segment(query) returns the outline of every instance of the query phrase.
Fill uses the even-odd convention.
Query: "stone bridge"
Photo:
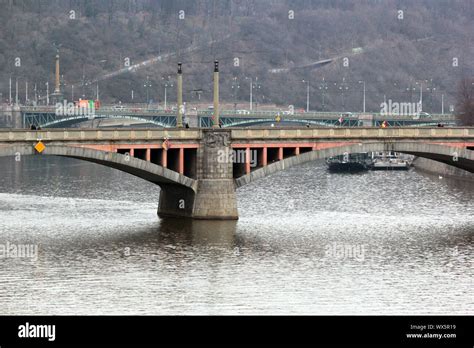
[[[377,151],[395,151],[428,158],[474,172],[474,128],[298,128],[258,129],[125,129],[90,130],[84,129],[60,129],[36,131],[14,130],[10,131],[0,130],[0,156],[29,155],[44,156],[48,155],[68,157],[89,161],[117,169],[147,180],[161,187],[158,211],[159,216],[189,217],[203,219],[238,219],[235,190],[239,187],[279,171],[310,161],[346,153]],[[44,144],[44,150],[34,146]]]

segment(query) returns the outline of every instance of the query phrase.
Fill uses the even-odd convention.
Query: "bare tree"
[[[458,111],[457,116],[459,120],[462,125],[470,126],[474,126],[474,78],[465,78],[460,81],[458,86],[457,97],[457,109]]]

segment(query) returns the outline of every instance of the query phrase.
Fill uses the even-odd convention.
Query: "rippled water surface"
[[[473,284],[474,186],[416,172],[371,172],[359,174],[329,174],[322,163],[312,163],[275,174],[238,190],[240,219],[236,222],[161,220],[156,215],[159,188],[138,178],[98,165],[70,159],[25,157],[18,163],[12,158],[0,158],[0,245],[38,245],[38,258],[0,258],[0,314],[474,314]]]

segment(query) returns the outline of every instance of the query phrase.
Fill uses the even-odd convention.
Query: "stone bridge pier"
[[[238,215],[235,186],[233,175],[233,169],[231,139],[231,131],[223,129],[208,129],[203,131],[203,135],[196,155],[196,186],[192,189],[176,185],[161,185],[161,189],[158,213],[159,217],[189,217],[197,219],[211,219],[234,220],[238,219]]]

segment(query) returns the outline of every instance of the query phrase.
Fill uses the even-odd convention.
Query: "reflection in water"
[[[239,221],[195,221],[179,219],[158,219],[156,212],[159,188],[139,179],[95,164],[60,158],[24,158],[20,163],[0,158],[0,245],[35,243],[40,250],[37,262],[26,258],[3,258],[0,270],[0,314],[365,314],[473,314],[473,301],[471,292],[473,272],[474,186],[412,172],[371,172],[354,175],[329,174],[321,163],[313,163],[279,173],[238,190]]]
[[[199,245],[210,245],[214,244],[231,248],[235,247],[235,238],[237,222],[235,221],[210,221],[181,219],[167,218],[161,220],[159,224],[160,239],[166,240],[167,243],[176,244]]]

